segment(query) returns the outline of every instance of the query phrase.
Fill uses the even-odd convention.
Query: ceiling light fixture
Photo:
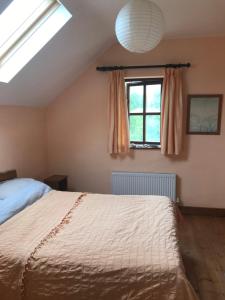
[[[164,18],[160,8],[154,3],[148,0],[131,0],[121,9],[116,19],[115,28],[116,35],[118,40],[120,44],[130,52],[143,53],[151,50],[157,46],[163,37],[164,33]]]

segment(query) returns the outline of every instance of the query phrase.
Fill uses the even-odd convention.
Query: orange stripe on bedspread
[[[21,277],[21,288],[20,286],[21,294],[21,300],[23,300],[25,297],[26,292],[26,288],[25,284],[27,272],[30,270],[32,263],[33,260],[35,260],[35,256],[40,249],[51,239],[55,237],[59,231],[63,229],[66,224],[70,223],[70,221],[72,217],[73,212],[79,205],[83,200],[83,198],[88,194],[84,193],[77,198],[75,202],[71,208],[58,225],[53,228],[40,242],[34,249],[29,256],[26,263],[24,267],[24,270]]]

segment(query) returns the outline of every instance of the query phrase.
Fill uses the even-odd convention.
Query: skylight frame
[[[27,15],[26,19],[15,29],[2,46],[0,43],[0,82],[9,82],[48,42],[69,20],[72,16],[68,10],[57,0],[28,0],[39,3],[29,16]],[[13,0],[21,3],[24,0]],[[6,10],[9,9],[13,2],[12,2]],[[38,38],[40,41],[40,45],[38,45]],[[10,39],[14,42],[9,43]]]
[[[59,6],[59,5],[58,1],[53,0],[54,2],[47,0],[48,1],[44,0],[45,1],[41,1],[41,4],[45,4],[49,3],[49,6],[45,5],[43,9],[42,8],[43,5],[41,5],[35,9],[31,15],[27,17],[27,18],[8,38],[5,42],[0,45],[0,65],[5,63],[4,62],[20,47],[29,38],[32,33],[36,31],[37,27],[41,26],[42,23],[46,21],[46,20]]]

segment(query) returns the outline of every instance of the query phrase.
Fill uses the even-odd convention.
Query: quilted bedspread
[[[169,198],[154,196],[120,196],[76,193],[52,191],[31,206],[27,208],[0,226],[0,300],[7,300],[129,300],[197,300],[196,296],[185,276],[178,249],[176,234],[176,227],[173,207]]]

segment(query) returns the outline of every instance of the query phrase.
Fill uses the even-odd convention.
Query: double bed
[[[44,195],[3,222],[0,226],[0,300],[7,300],[149,300],[198,300],[185,275],[180,255],[176,231],[176,221],[173,203],[167,197],[151,196],[119,196],[56,191],[48,190]],[[13,182],[16,172],[6,175],[0,174],[0,181],[5,180]],[[1,196],[1,182],[0,184],[0,200]]]

